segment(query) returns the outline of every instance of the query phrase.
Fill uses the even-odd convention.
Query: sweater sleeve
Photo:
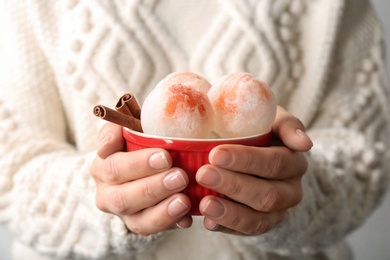
[[[304,196],[300,204],[290,210],[284,222],[266,234],[258,237],[244,238],[250,246],[263,250],[289,254],[314,253],[341,241],[352,231],[363,224],[370,215],[381,202],[388,186],[390,154],[389,143],[390,134],[389,125],[389,90],[387,82],[383,51],[383,36],[380,24],[367,1],[347,1],[334,46],[327,76],[321,96],[315,107],[308,107],[304,109],[316,111],[312,121],[308,125],[308,132],[314,143],[312,150],[308,154],[309,168],[303,179]]]
[[[0,223],[9,226],[17,239],[41,253],[56,257],[73,259],[82,257],[91,258],[102,258],[113,253],[134,253],[145,248],[161,235],[145,237],[130,233],[118,217],[100,212],[95,205],[95,185],[89,173],[89,168],[96,151],[79,151],[71,136],[56,83],[55,73],[51,68],[46,55],[34,33],[34,27],[29,15],[28,4],[21,2],[1,1],[0,8],[4,43],[1,47],[0,70],[0,182]],[[94,127],[91,131],[98,132]]]

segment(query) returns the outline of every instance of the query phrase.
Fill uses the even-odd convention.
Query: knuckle
[[[147,237],[154,234],[154,233],[149,232],[145,231],[140,231],[138,234],[142,236]]]
[[[95,157],[90,167],[90,171],[91,175],[95,181],[96,179],[97,181],[98,176],[98,172],[97,161],[98,160],[97,157]]]
[[[307,159],[301,152],[299,155],[301,159],[301,164],[300,162],[301,168],[301,172],[300,170],[301,175],[304,175],[306,172],[309,166]]]
[[[142,194],[147,200],[156,201],[158,200],[158,196],[155,189],[150,182],[145,182],[143,186],[142,187],[142,191],[141,189]]]
[[[132,231],[142,236],[146,237],[152,235],[153,233],[143,228],[137,226],[134,230],[133,228]]]
[[[243,189],[243,185],[242,184],[236,176],[232,181],[229,188],[229,192],[228,192],[230,196],[237,196],[242,193]]]
[[[294,194],[294,197],[292,201],[292,205],[290,206],[295,206],[299,204],[302,201],[303,197],[303,192],[302,187],[303,186],[299,185],[299,188],[297,188]]]
[[[251,172],[253,169],[255,165],[255,168],[257,164],[259,160],[258,160],[256,152],[252,150],[248,149],[248,151],[245,155],[247,156],[243,157],[246,159],[244,160],[242,160],[242,167],[245,172]]]
[[[132,233],[135,233],[139,235],[146,236],[144,237],[151,235],[152,233],[146,230],[140,223],[136,223],[132,222],[133,223],[127,223],[130,221],[127,221],[126,225]]]
[[[109,213],[108,212],[107,208],[103,200],[98,197],[100,196],[97,196],[95,202],[96,207],[101,211]]]
[[[281,201],[281,197],[280,193],[275,190],[271,188],[270,188],[268,189],[267,189],[262,197],[257,201],[259,202],[256,209],[257,210],[265,212],[271,212],[275,210]]]
[[[116,183],[119,179],[119,174],[118,170],[117,165],[113,157],[109,157],[105,159],[104,168],[104,181],[108,183]]]
[[[131,169],[131,174],[135,176],[141,176],[142,174],[142,167],[139,167],[138,163],[139,159],[139,157],[135,156],[135,154],[133,151],[132,153],[128,153],[126,159],[126,167],[129,169]]]
[[[131,217],[132,220],[127,219],[127,221],[125,221],[126,225],[131,231],[132,232],[146,237],[157,233],[165,229],[166,229],[166,227],[158,214],[152,218],[148,220],[147,225],[140,219],[138,221],[132,218]]]
[[[156,215],[152,218],[151,222],[153,229],[154,227],[155,232],[152,233],[154,233],[159,231],[162,230],[166,229],[168,225],[164,222],[164,219],[157,215]]]
[[[121,215],[125,213],[127,209],[126,201],[122,193],[119,189],[114,189],[111,191],[111,195],[110,200],[112,206],[115,213]]]
[[[241,215],[237,214],[236,214],[232,217],[231,224],[232,226],[238,228],[242,226],[243,217],[242,219]]]
[[[257,222],[252,232],[251,231],[252,235],[258,235],[266,233],[269,229],[270,231],[270,226],[268,222],[266,221],[261,221],[261,220]]]
[[[283,157],[282,155],[278,153],[274,153],[269,160],[267,165],[266,172],[266,177],[270,178],[271,179],[277,179],[279,176],[280,170],[282,169],[284,162]]]
[[[298,194],[295,200],[293,200],[291,207],[292,205],[292,207],[297,205],[301,202],[303,197],[302,193],[299,194],[299,196]]]

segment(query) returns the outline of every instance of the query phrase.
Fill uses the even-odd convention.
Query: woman
[[[0,153],[1,183],[0,221],[10,227],[16,236],[15,259],[24,255],[43,258],[182,259],[319,259],[347,259],[352,257],[343,239],[353,230],[359,227],[380,202],[387,187],[389,163],[389,97],[384,65],[380,24],[368,1],[326,0],[230,1],[95,1],[69,0],[65,1],[30,1],[24,4],[9,1],[1,7],[6,34],[5,55],[2,59],[0,127],[3,133]],[[231,146],[212,150],[211,165],[196,174],[199,183],[231,197],[230,201],[209,197],[204,198],[199,208],[205,217],[194,219],[187,215],[188,198],[180,193],[186,185],[186,173],[176,168],[176,180],[185,180],[170,191],[162,180],[172,171],[170,156],[162,149],[123,153],[123,139],[117,126],[109,124],[101,128],[101,122],[90,114],[94,104],[113,104],[125,92],[132,91],[141,102],[160,79],[172,71],[195,71],[212,82],[231,71],[247,71],[269,84],[276,94],[280,107],[272,130],[284,145],[254,149]],[[137,184],[150,182],[153,176],[159,194],[142,190]],[[304,124],[311,139],[306,137]],[[251,189],[241,189],[252,183]]]

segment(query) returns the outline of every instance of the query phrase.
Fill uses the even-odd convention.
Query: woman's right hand
[[[172,168],[172,160],[170,154],[165,150],[157,148],[144,149],[132,152],[125,152],[125,144],[122,134],[122,127],[111,123],[106,123],[99,132],[99,146],[97,155],[91,166],[91,173],[96,183],[96,204],[99,209],[105,212],[114,214],[120,217],[130,231],[146,236],[170,229],[176,225],[181,228],[189,228],[192,224],[192,217],[187,214],[192,206],[188,197],[180,192],[184,190],[188,184],[188,176],[181,168]]]

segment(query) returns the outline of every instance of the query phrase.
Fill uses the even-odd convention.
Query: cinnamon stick
[[[141,109],[134,95],[130,93],[126,93],[121,97],[116,105],[116,110],[125,114],[130,115],[131,115],[137,119],[140,119],[141,111]]]
[[[133,115],[128,107],[123,101],[121,98],[116,105],[115,107],[116,111],[120,112],[126,115],[128,115],[134,117],[134,115]]]
[[[136,131],[143,132],[140,120],[129,115],[114,110],[102,105],[99,105],[95,106],[93,111],[94,115],[110,122],[129,128]]]

